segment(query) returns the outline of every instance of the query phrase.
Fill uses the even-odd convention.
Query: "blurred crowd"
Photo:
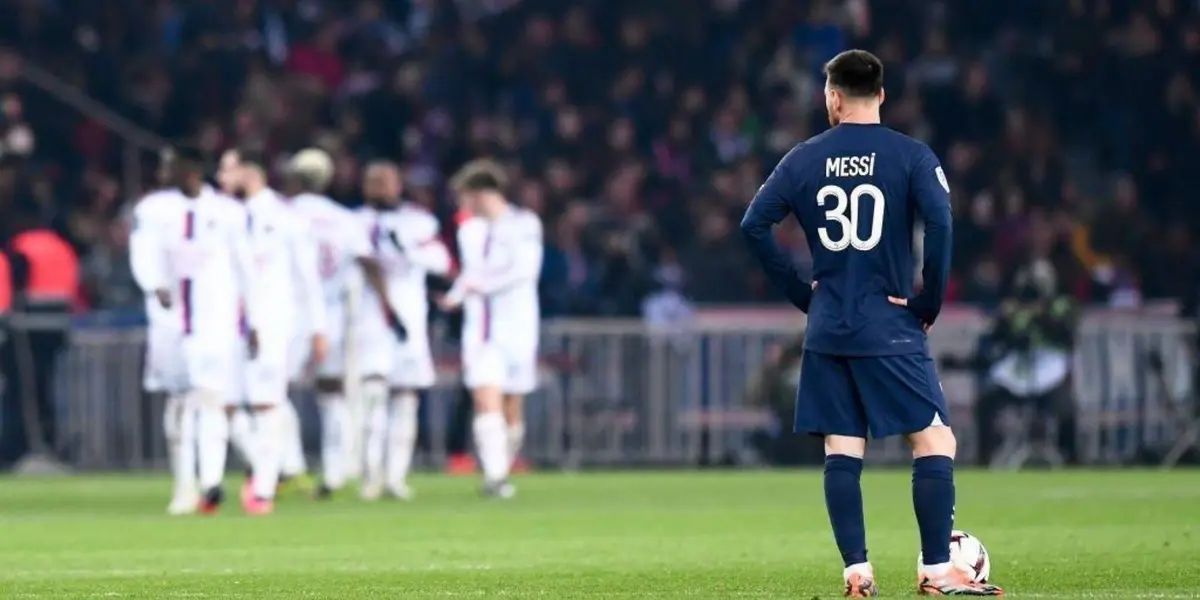
[[[434,210],[453,228],[453,207],[443,177],[471,156],[502,158],[514,174],[513,200],[541,213],[546,224],[545,309],[552,314],[637,315],[648,296],[666,291],[696,303],[752,303],[776,299],[733,231],[745,205],[778,158],[796,143],[826,128],[820,65],[842,49],[859,46],[876,52],[887,64],[885,122],[931,144],[944,163],[954,194],[957,230],[951,300],[992,306],[1007,294],[1014,272],[1033,270],[1058,291],[1084,302],[1130,307],[1166,299],[1194,311],[1199,265],[1192,236],[1200,229],[1200,207],[1188,193],[1200,187],[1200,170],[1187,163],[1200,153],[1200,5],[1195,0],[1007,0],[1001,3],[934,0],[297,0],[14,0],[0,26],[0,223],[52,222],[82,253],[88,302],[102,308],[140,304],[124,254],[128,203],[153,182],[153,151],[139,153],[140,169],[130,169],[123,138],[22,78],[25,65],[40,67],[138,126],[168,140],[192,139],[214,155],[235,144],[254,144],[281,156],[314,143],[334,153],[338,167],[331,195],[352,205],[358,202],[360,168],[373,157],[401,161],[409,198]],[[789,222],[777,234],[801,265],[809,259],[801,231]]]

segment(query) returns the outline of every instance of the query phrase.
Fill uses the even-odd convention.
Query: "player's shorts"
[[[925,353],[872,357],[845,357],[806,351],[803,355],[794,426],[795,432],[817,435],[835,435],[879,438],[917,432],[936,424],[950,424],[946,401],[932,359]]]
[[[387,378],[391,375],[398,342],[391,330],[385,326],[381,328],[369,328],[363,327],[355,332],[356,338],[353,349],[356,373],[362,377],[378,376]]]
[[[301,333],[293,335],[288,343],[287,362],[287,370],[289,381],[298,381],[307,375],[306,371],[309,367],[312,347],[312,333]]]
[[[537,348],[525,349],[508,348],[495,342],[465,346],[462,354],[464,383],[468,389],[490,386],[499,387],[504,394],[528,394],[538,387]]]
[[[147,338],[143,384],[145,390],[151,392],[179,393],[187,389],[187,372],[182,345],[183,335],[181,331],[172,328],[150,326],[147,331]]]
[[[348,351],[347,318],[345,306],[339,299],[335,301],[327,301],[326,306],[327,329],[325,333],[327,342],[327,355],[323,361],[316,366],[316,378],[321,379],[332,379],[341,380],[345,374],[346,370]],[[300,369],[307,367],[311,342],[311,336],[304,336],[304,340],[296,342],[302,345],[303,350],[299,352],[303,357],[298,359]]]
[[[394,348],[393,362],[389,380],[390,385],[396,388],[415,390],[421,390],[433,387],[436,380],[436,370],[428,338],[425,332],[410,332],[410,336],[405,342],[396,344]]]
[[[242,397],[242,366],[244,362],[245,343],[234,336],[202,336],[192,335],[184,338],[182,344],[186,375],[186,386],[188,390],[202,390],[215,393],[228,402]]]
[[[244,357],[241,371],[242,393],[237,397],[227,399],[232,404],[246,403],[254,405],[271,406],[277,405],[287,399],[287,390],[291,374],[289,370],[289,360],[291,336],[283,332],[275,334],[260,331],[258,338],[258,352],[254,358],[250,358],[245,348],[234,350],[240,355]]]

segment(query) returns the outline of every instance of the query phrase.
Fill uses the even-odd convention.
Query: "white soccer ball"
[[[981,583],[987,582],[990,572],[990,560],[987,550],[978,538],[964,531],[955,530],[951,532],[950,551],[950,559],[953,566],[967,574],[974,582]],[[917,562],[918,570],[922,564],[922,554],[919,552]]]

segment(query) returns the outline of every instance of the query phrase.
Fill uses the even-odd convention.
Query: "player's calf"
[[[823,482],[827,511],[836,542],[844,563],[845,592],[850,598],[876,595],[872,568],[867,559],[866,537],[861,480],[865,439],[848,436],[825,436],[826,455]]]
[[[214,512],[220,503],[220,487],[224,476],[229,438],[229,422],[225,404],[220,394],[206,390],[194,390],[186,400],[195,412],[195,420],[198,457],[198,476],[200,488],[205,491],[201,506],[201,512]]]
[[[472,390],[475,408],[475,416],[472,424],[475,442],[485,481],[485,488],[492,487],[497,488],[508,479],[511,462],[508,446],[508,426],[503,413],[503,396],[498,386],[478,386]]]
[[[525,438],[524,396],[519,394],[505,394],[503,400],[503,407],[507,429],[507,442],[510,470],[519,462],[521,449]]]
[[[387,424],[387,437],[388,441],[386,475],[386,488],[392,496],[402,499],[408,499],[412,494],[407,482],[412,463],[417,437],[418,396],[414,390],[399,390],[394,393],[391,399],[391,408]]]
[[[912,499],[920,533],[922,553],[922,572],[935,580],[953,571],[950,558],[949,542],[952,530],[955,499],[954,470],[954,455],[956,451],[956,442],[952,431],[946,425],[936,424],[908,436],[914,454],[912,484]]]
[[[365,441],[363,451],[364,463],[362,492],[364,499],[378,499],[382,494],[385,478],[385,460],[387,453],[387,440],[389,421],[389,391],[387,382],[381,377],[373,376],[363,381],[361,388],[363,407],[365,418]],[[343,460],[347,453],[342,447],[337,450]],[[344,484],[344,477],[341,481],[329,482],[330,486]],[[344,441],[349,441],[349,436],[343,433]],[[347,413],[344,418],[350,419]],[[330,460],[337,460],[331,456]]]
[[[183,515],[195,513],[200,500],[196,477],[197,464],[195,416],[183,395],[172,394],[165,398],[163,427],[168,449],[168,456],[174,481],[172,498],[167,510],[170,515]]]

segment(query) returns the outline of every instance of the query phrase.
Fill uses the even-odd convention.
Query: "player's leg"
[[[294,402],[290,399],[278,407],[280,414],[279,442],[281,450],[280,463],[280,476],[302,491],[310,491],[312,486],[308,473],[307,461],[304,454],[303,448],[301,424]]]
[[[245,402],[236,412],[244,425],[245,435],[242,447],[254,474],[243,489],[242,498],[243,509],[249,514],[264,515],[272,512],[282,464],[283,438],[279,431],[283,426],[284,413],[280,408],[288,403],[288,385],[291,373],[288,363],[289,336],[284,332],[264,330],[259,332],[259,353],[248,365],[245,383]]]
[[[851,374],[847,358],[811,352],[804,353],[796,405],[795,432],[822,436],[825,447],[824,492],[828,515],[844,566],[845,596],[864,597],[877,595],[877,588],[867,554],[865,523],[862,492],[860,483],[866,446],[867,423],[862,404]]]
[[[151,325],[148,332],[145,362],[144,387],[153,402],[161,402],[163,409],[163,428],[169,464],[173,479],[172,498],[168,506],[168,513],[174,515],[190,514],[196,511],[200,499],[196,478],[195,422],[186,409],[184,399],[188,386],[182,344],[182,336],[167,327]]]
[[[537,388],[537,349],[524,350],[509,352],[507,357],[506,380],[504,388],[504,411],[507,428],[507,446],[510,468],[515,468],[520,462],[520,453],[526,435],[525,397]]]
[[[200,512],[211,513],[217,510],[223,499],[222,482],[225,470],[229,440],[229,399],[236,391],[239,374],[233,349],[238,347],[234,341],[212,338],[193,337],[186,340],[185,349],[188,379],[191,387],[184,402],[194,421],[199,485],[203,495],[199,508]]]
[[[347,436],[347,430],[350,424],[348,417],[343,385],[341,378],[331,377],[327,378],[323,375],[316,381],[317,397],[317,404],[321,421],[321,443],[320,447],[321,467],[321,483],[318,489],[318,497],[327,497],[334,491],[344,486],[347,476],[345,456],[343,445]]]
[[[385,488],[390,495],[398,499],[407,500],[412,498],[413,492],[408,483],[408,477],[411,467],[417,439],[419,398],[416,390],[409,388],[392,390],[387,420],[387,433]]]
[[[918,592],[929,595],[999,595],[1003,592],[998,587],[971,582],[969,577],[953,568],[950,561],[950,537],[953,526],[955,497],[954,466],[956,439],[951,429],[947,406],[932,359],[924,353],[895,356],[855,358],[851,363],[855,383],[866,402],[866,412],[872,435],[876,437],[904,435],[913,452],[912,499],[921,539],[922,559],[918,574]]]
[[[168,507],[168,513],[174,515],[194,514],[199,504],[200,498],[196,476],[197,470],[196,433],[196,416],[188,407],[185,394],[171,393],[166,396],[163,417],[164,434],[166,438],[173,481],[173,490],[172,499]]]
[[[394,360],[397,355],[397,343],[383,327],[376,331],[360,330],[357,364],[363,375],[360,388],[362,408],[364,419],[364,432],[354,432],[354,435],[364,435],[363,454],[363,478],[361,494],[364,499],[373,500],[381,497],[385,487],[385,462],[387,454],[390,393],[391,386],[389,380],[395,368]],[[351,438],[347,435],[344,443],[348,443]],[[343,446],[343,455],[348,454]]]
[[[511,467],[517,464],[525,436],[524,401],[526,397],[522,394],[504,393],[503,408],[507,430],[507,450]]]
[[[361,385],[361,400],[364,413],[365,431],[363,452],[364,462],[361,495],[364,499],[373,500],[381,498],[385,485],[385,459],[387,455],[387,443],[389,408],[389,383],[384,376],[376,372],[364,378]],[[345,455],[344,449],[340,449],[343,455]]]
[[[409,330],[409,339],[398,348],[391,378],[392,390],[386,432],[387,447],[385,488],[390,495],[399,499],[412,499],[413,493],[408,482],[418,435],[418,415],[419,401],[418,390],[431,388],[435,384],[436,374],[428,341],[422,330]]]
[[[508,498],[515,494],[515,489],[508,481],[511,463],[508,447],[508,426],[504,414],[503,388],[506,378],[503,356],[496,347],[486,346],[464,348],[464,377],[467,387],[471,390],[475,412],[472,425],[476,449],[484,479],[483,492],[491,497]]]

